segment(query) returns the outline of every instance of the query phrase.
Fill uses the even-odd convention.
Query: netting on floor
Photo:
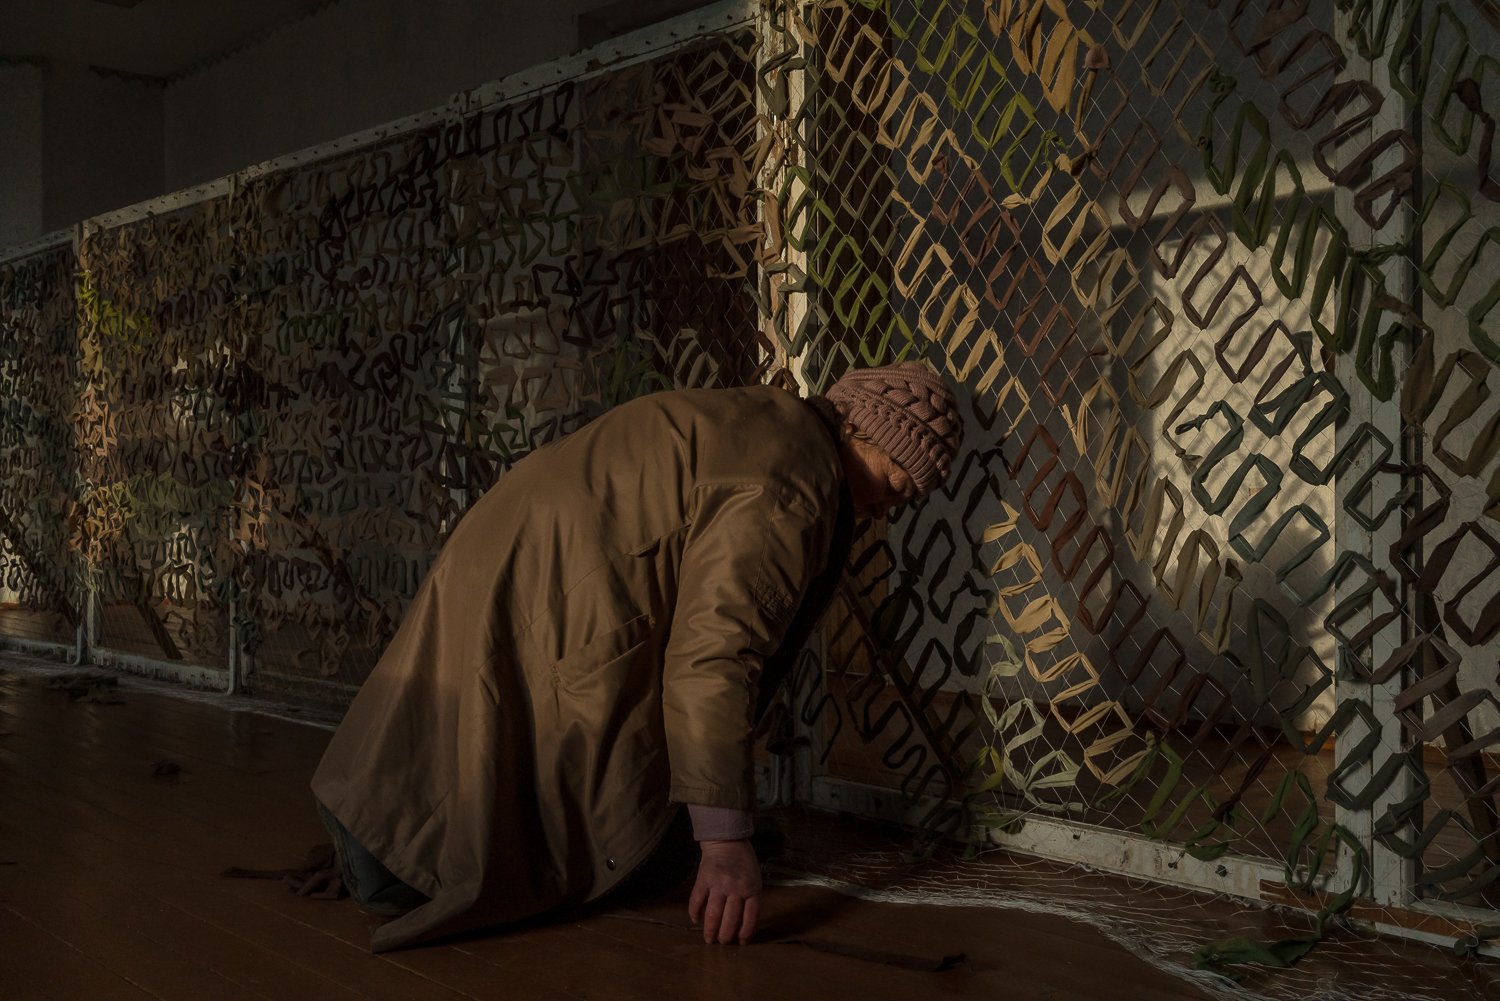
[[[1244,965],[1218,972],[1198,968],[1194,960],[1206,941],[1242,938],[1266,942],[1309,934],[1315,919],[1303,911],[1249,904],[1237,898],[1140,879],[1109,875],[1003,851],[988,852],[972,860],[948,854],[916,861],[869,828],[850,823],[837,828],[792,817],[785,818],[785,848],[768,865],[768,876],[774,885],[814,884],[832,887],[862,899],[959,907],[1015,909],[1056,915],[1092,925],[1139,956],[1228,1001],[1353,1001],[1481,1001],[1500,987],[1500,970],[1492,963],[1456,957],[1450,949],[1350,931],[1329,937],[1291,968]]]

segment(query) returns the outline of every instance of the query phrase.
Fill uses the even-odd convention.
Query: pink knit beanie
[[[960,441],[961,425],[953,393],[943,379],[922,362],[909,362],[851,371],[828,388],[826,396],[861,434],[889,453],[913,479],[919,491],[926,494],[940,485],[948,474]]]

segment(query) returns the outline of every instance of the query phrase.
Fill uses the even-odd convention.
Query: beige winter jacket
[[[389,869],[432,901],[376,930],[371,947],[379,951],[593,899],[613,886],[655,848],[680,802],[749,809],[752,805],[751,723],[764,659],[778,647],[813,578],[826,566],[843,477],[834,438],[810,405],[775,387],[662,392],[619,406],[581,430],[522,459],[463,519],[438,557],[396,635],[340,725],[313,779],[313,792]]]

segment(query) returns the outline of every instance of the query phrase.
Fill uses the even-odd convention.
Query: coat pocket
[[[577,649],[570,651],[551,665],[550,674],[554,687],[576,697],[600,695],[617,686],[619,679],[612,684],[598,675],[615,673],[613,669],[623,668],[622,660],[633,659],[648,639],[656,621],[654,613],[642,613],[614,628],[591,638]]]

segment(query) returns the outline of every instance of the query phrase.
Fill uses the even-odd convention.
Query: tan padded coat
[[[653,850],[682,802],[748,809],[752,804],[752,723],[762,662],[778,647],[813,578],[826,566],[843,476],[834,439],[811,406],[779,388],[661,392],[619,406],[579,431],[520,460],[461,520],[434,564],[393,639],[335,734],[312,782],[314,794],[392,873],[433,899],[375,931],[371,948],[381,951],[590,900],[610,889]]]

